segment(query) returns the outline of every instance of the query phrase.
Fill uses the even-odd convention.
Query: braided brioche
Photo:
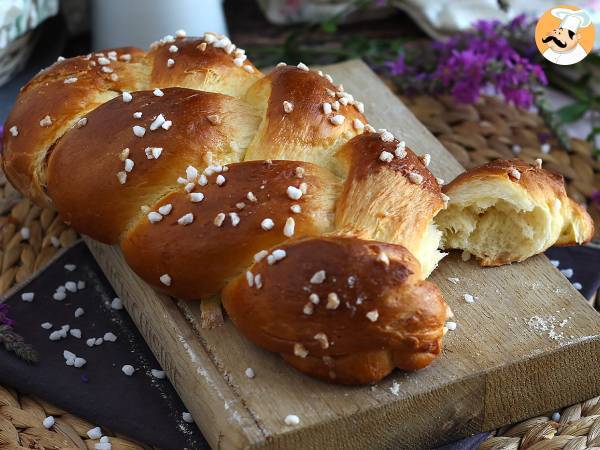
[[[180,33],[153,44],[148,52],[133,48],[121,48],[60,61],[40,73],[24,87],[6,123],[2,164],[8,178],[17,189],[41,205],[53,205],[76,230],[104,243],[120,245],[128,263],[139,276],[167,294],[192,300],[221,295],[226,310],[240,331],[258,345],[275,352],[299,370],[327,380],[349,384],[376,382],[396,367],[412,371],[427,366],[441,352],[444,323],[451,313],[436,286],[425,280],[445,254],[438,250],[443,237],[446,248],[467,247],[461,226],[478,220],[460,186],[468,190],[477,173],[462,175],[445,191],[456,198],[444,212],[448,200],[436,178],[428,171],[429,155],[418,156],[386,130],[374,131],[363,115],[364,106],[322,72],[310,71],[303,63],[295,67],[280,65],[265,77],[227,37],[208,33],[198,40]],[[487,247],[481,253],[501,262],[524,258],[560,236],[559,242],[584,239],[574,222],[556,215],[547,217],[555,236],[515,257],[502,250],[499,257]],[[564,202],[563,213],[578,211],[558,187],[552,192]],[[525,171],[520,189],[533,191]],[[489,205],[506,200],[499,190]]]

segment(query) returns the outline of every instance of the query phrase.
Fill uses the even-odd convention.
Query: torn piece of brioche
[[[537,160],[536,164],[528,164],[519,160],[498,160],[469,170],[463,173],[445,187],[444,191],[450,198],[447,209],[440,212],[434,220],[443,232],[442,248],[447,249],[462,249],[476,256],[482,266],[495,266],[520,261],[539,253],[554,245],[572,245],[585,243],[592,238],[594,231],[593,220],[583,208],[566,195],[563,176],[541,169],[541,160]]]

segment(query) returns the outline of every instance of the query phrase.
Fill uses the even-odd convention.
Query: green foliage
[[[576,101],[572,103],[561,108],[557,112],[558,116],[562,123],[566,124],[574,122],[582,118],[585,113],[589,110],[590,106],[589,102]]]

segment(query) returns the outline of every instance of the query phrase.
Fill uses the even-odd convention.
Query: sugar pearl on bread
[[[309,352],[308,351],[303,345],[299,343],[295,343],[294,346],[294,355],[304,358],[308,356]]]
[[[313,273],[315,274],[311,277],[310,282],[312,284],[320,284],[324,282],[326,278],[326,274],[325,270],[320,270],[320,271]]]
[[[273,219],[267,218],[261,222],[261,228],[266,231],[273,229],[274,225]]]
[[[287,191],[287,195],[290,199],[294,200],[298,200],[302,197],[303,193],[300,189],[293,186],[288,186]]]
[[[330,118],[330,122],[334,125],[336,125],[338,126],[343,124],[345,120],[345,118],[343,115],[339,114],[336,115]]]
[[[294,104],[288,101],[284,101],[283,104],[283,109],[285,113],[291,113],[294,109]]]
[[[327,335],[324,333],[319,333],[315,334],[314,339],[318,341],[322,349],[326,349],[329,348],[329,341]]]
[[[223,224],[225,220],[226,216],[225,214],[221,212],[222,213],[218,213],[213,222],[217,227],[221,227]]]
[[[330,292],[327,297],[327,300],[326,309],[332,310],[333,309],[337,309],[340,304],[340,300],[336,292]]]
[[[394,157],[395,156],[391,153],[384,150],[380,153],[379,158],[380,161],[388,163],[392,161]]]
[[[379,316],[379,312],[376,310],[372,310],[366,313],[367,320],[368,319],[372,322],[374,322],[378,320]]]
[[[414,172],[409,172],[408,177],[411,183],[416,184],[422,184],[424,180],[423,176],[421,174]]]

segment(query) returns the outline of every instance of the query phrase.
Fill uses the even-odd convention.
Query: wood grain
[[[213,448],[426,448],[479,431],[490,429],[600,394],[600,317],[543,255],[517,265],[482,269],[472,262],[463,262],[456,254],[449,255],[431,277],[439,286],[455,314],[458,328],[446,336],[444,353],[430,368],[414,373],[395,372],[375,387],[342,387],[314,380],[291,369],[277,356],[257,348],[242,337],[227,319],[222,327],[202,328],[202,310],[197,302],[176,301],[156,293],[129,269],[118,249],[85,239],[89,246],[182,398]],[[362,62],[353,61],[325,68],[336,80],[365,101],[368,115],[374,127],[385,127],[404,140],[418,153],[431,153],[434,175],[450,180],[463,170],[461,166]],[[527,323],[535,317],[554,321],[561,338],[551,339],[547,331],[535,330]],[[289,413],[302,418],[298,427],[287,427],[282,420]],[[254,369],[256,377],[250,380],[243,373],[248,366]],[[477,296],[475,303],[466,303],[462,297],[466,293]],[[399,385],[396,395],[389,390],[395,383]],[[449,281],[453,276],[460,280],[456,284]]]

